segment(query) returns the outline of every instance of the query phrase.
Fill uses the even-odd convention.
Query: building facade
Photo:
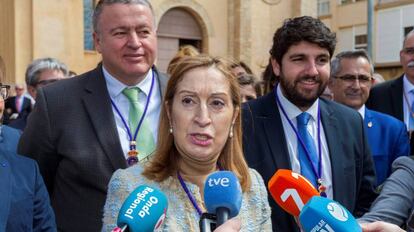
[[[267,63],[269,56],[268,52],[272,43],[272,37],[274,32],[286,18],[303,15],[311,15],[316,17],[317,0],[151,0],[155,13],[158,26],[158,53],[157,66],[164,71],[170,59],[182,44],[191,44],[197,47],[200,51],[215,56],[222,56],[243,61],[252,67],[258,76]],[[92,31],[90,17],[95,0],[0,0],[0,65],[6,67],[6,77],[4,82],[11,83],[23,83],[25,70],[28,64],[34,59],[48,56],[57,58],[67,64],[69,68],[79,74],[94,68],[101,59],[99,54],[94,50],[91,35]]]
[[[375,0],[373,12],[374,19],[373,24],[373,36],[372,43],[373,53],[372,57],[375,67],[375,71],[383,75],[387,80],[401,75],[402,69],[399,60],[399,53],[402,47],[403,38],[409,31],[413,29],[414,23],[413,17],[414,13],[414,0]],[[367,34],[367,14],[368,16],[367,0],[318,0],[318,15],[321,20],[337,33],[338,43],[336,52],[355,49],[363,49],[367,48],[368,39]]]

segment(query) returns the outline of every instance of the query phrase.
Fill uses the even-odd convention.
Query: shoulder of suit
[[[321,98],[320,99],[321,109],[325,109],[333,113],[333,114],[342,115],[345,117],[350,117],[348,116],[356,117],[360,118],[360,114],[355,110],[349,107],[342,104],[338,103],[334,101],[328,100]]]
[[[22,173],[32,174],[33,173],[29,171],[36,165],[36,161],[32,159],[16,153],[15,151],[12,151],[8,149],[4,149],[4,147],[0,147],[0,152],[7,161],[12,167],[22,167],[23,170]]]
[[[21,133],[20,131],[14,128],[10,127],[6,125],[3,125],[1,130],[2,130],[3,135],[6,136],[12,136],[17,138],[18,139],[20,137]]]
[[[405,127],[405,124],[396,118],[390,115],[386,114],[373,110],[369,109],[365,109],[368,110],[370,112],[371,116],[377,119],[378,120],[382,121],[384,123],[388,124],[392,124],[396,126],[403,127]]]
[[[386,81],[382,83],[380,83],[372,87],[371,92],[378,92],[385,91],[383,90],[390,88],[393,84],[404,81],[403,80],[403,75],[397,78]]]
[[[102,76],[102,71],[97,68],[82,74],[75,77],[64,79],[54,83],[53,85],[48,85],[42,88],[45,93],[53,93],[62,94],[65,90],[74,91],[83,89],[83,88],[89,80],[90,78],[98,76]]]
[[[393,171],[395,171],[398,169],[403,169],[411,173],[411,174],[414,179],[414,158],[411,156],[403,156],[398,158],[393,162],[392,167]],[[413,180],[412,178],[411,180]]]
[[[269,93],[256,99],[248,101],[248,102],[242,104],[242,108],[243,110],[254,111],[260,111],[260,110],[265,108],[275,106],[276,108],[276,99],[275,99],[273,91]]]

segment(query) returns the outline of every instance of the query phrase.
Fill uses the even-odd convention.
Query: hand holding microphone
[[[237,232],[241,230],[241,223],[240,219],[236,218],[233,218],[227,221],[212,232]]]
[[[241,207],[242,199],[242,192],[240,184],[237,178],[233,172],[229,171],[219,171],[211,174],[207,177],[204,188],[204,200],[208,213],[216,215],[217,227],[221,225],[229,219],[234,217],[238,215]],[[204,226],[208,226],[203,219],[200,222],[200,227],[201,231],[211,231],[211,229]]]
[[[127,198],[124,202],[119,212],[117,222],[118,227],[113,230],[113,232],[122,232],[128,229],[129,232],[152,232],[161,228],[165,218],[168,206],[167,198],[164,193],[154,188],[145,185],[141,185],[134,190]]]

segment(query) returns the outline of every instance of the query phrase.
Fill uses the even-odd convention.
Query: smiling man
[[[359,112],[363,118],[369,145],[375,164],[377,180],[377,185],[380,185],[391,173],[391,166],[393,161],[400,156],[409,155],[409,142],[405,125],[394,117],[371,110],[365,107],[365,103],[369,96],[369,91],[374,83],[373,74],[373,67],[370,59],[367,53],[363,50],[347,51],[337,54],[331,63],[331,77],[329,83],[329,87],[333,93],[335,101],[353,108]]]
[[[356,111],[331,101],[319,99],[328,83],[330,72],[330,59],[334,52],[336,41],[335,35],[319,20],[308,16],[304,16],[286,20],[282,26],[275,33],[273,39],[273,45],[270,51],[272,68],[274,73],[279,79],[279,83],[272,92],[259,99],[247,102],[243,108],[243,130],[244,152],[249,165],[260,173],[266,184],[278,169],[289,169],[305,176],[324,195],[339,202],[356,216],[360,216],[369,209],[371,202],[375,199],[376,195],[374,191],[375,175],[372,158],[367,143],[362,120]],[[300,231],[293,217],[282,210],[269,195],[272,212],[273,231]]]
[[[93,70],[74,78],[61,81],[38,90],[35,108],[29,119],[19,145],[19,151],[37,160],[49,192],[56,215],[58,231],[100,231],[102,224],[102,213],[109,181],[114,171],[146,160],[153,150],[156,142],[161,100],[167,78],[159,74],[154,66],[157,43],[155,18],[150,3],[145,0],[100,0],[95,8],[93,19],[95,48],[102,54],[102,62]]]

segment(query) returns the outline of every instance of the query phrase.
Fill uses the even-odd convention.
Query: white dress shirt
[[[358,112],[362,117],[363,120],[365,116],[365,112],[366,108],[364,104],[358,111]]]
[[[280,105],[278,105],[279,110],[286,139],[291,163],[292,171],[299,173],[301,173],[300,162],[298,156],[298,140],[296,135],[293,129],[286,118],[283,113]],[[333,190],[332,179],[331,164],[326,139],[322,123],[321,121],[320,127],[320,137],[322,153],[321,155],[322,159],[322,176],[323,184],[326,188],[326,193],[328,198],[333,199]],[[297,130],[296,117],[303,112],[295,105],[290,102],[282,93],[280,85],[277,85],[277,92],[280,102],[284,109],[288,117],[291,121]],[[311,117],[307,126],[308,131],[312,137],[316,147],[318,155],[319,153],[318,149],[317,126],[317,117],[318,111],[319,99],[305,112],[310,113]]]
[[[115,78],[102,66],[105,79],[110,97],[116,105],[126,122],[127,124],[129,121],[129,112],[130,102],[126,96],[121,92],[127,87],[132,87],[124,84]],[[159,119],[161,108],[161,94],[159,90],[159,85],[158,78],[154,76],[154,83],[152,92],[145,118],[149,125],[153,135],[155,144],[157,143],[157,138]],[[112,106],[118,133],[123,152],[125,157],[129,157],[127,153],[130,149],[130,139],[126,128],[120,116],[116,111],[114,107]],[[151,69],[144,79],[134,87],[138,87],[141,91],[139,93],[139,103],[143,111],[150,91],[153,73]],[[133,131],[131,136],[134,136],[135,131]]]
[[[410,92],[414,89],[414,85],[408,80],[405,74],[404,73],[403,82],[403,94],[406,96],[403,96],[403,114],[404,122],[408,130],[409,128],[410,110],[410,108],[409,108],[412,104],[414,100],[414,95],[411,93]],[[407,103],[406,99],[407,97],[408,101]]]

